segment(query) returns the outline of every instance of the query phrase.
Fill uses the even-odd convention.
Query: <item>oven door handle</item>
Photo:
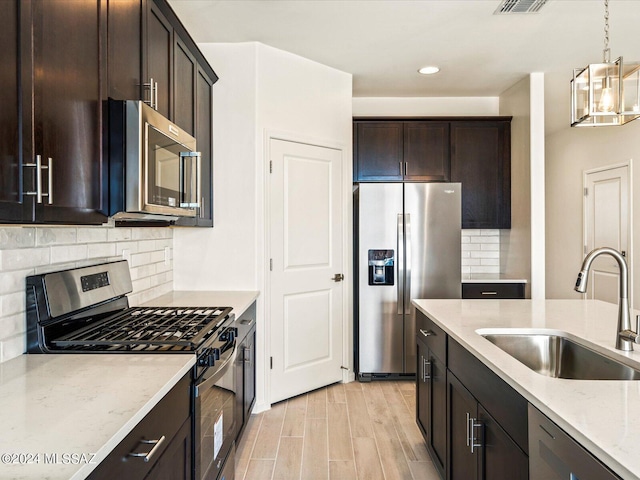
[[[234,339],[232,348],[228,349],[220,358],[222,365],[211,367],[209,368],[215,370],[212,375],[202,379],[200,382],[195,385],[195,397],[198,397],[201,389],[205,390],[209,388],[218,381],[235,361],[236,355],[236,341]]]

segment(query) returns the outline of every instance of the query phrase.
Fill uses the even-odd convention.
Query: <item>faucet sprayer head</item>
[[[574,289],[576,291],[580,293],[585,293],[587,288],[588,274],[587,270],[584,270],[584,269],[579,272]]]

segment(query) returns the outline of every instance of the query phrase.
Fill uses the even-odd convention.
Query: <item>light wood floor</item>
[[[320,479],[343,480],[439,480],[415,421],[415,387],[413,382],[394,382],[380,381],[368,383],[353,382],[348,384],[337,384],[272,405],[271,410],[251,416],[236,452],[236,480],[278,480],[283,479],[313,480]]]

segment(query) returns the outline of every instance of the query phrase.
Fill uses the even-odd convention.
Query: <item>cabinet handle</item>
[[[403,162],[399,162],[399,175],[402,176],[403,174]]]
[[[434,335],[432,331],[429,331],[421,329],[419,330],[422,335],[426,337]]]
[[[497,292],[495,291],[484,291],[480,293],[483,295],[497,295]]]
[[[469,414],[467,414],[469,420],[469,424],[468,429],[470,433],[469,436],[469,441],[470,451],[472,454],[475,453],[474,449],[482,446],[482,444],[478,442],[478,438],[476,438],[475,433],[475,428],[482,426],[482,423],[477,421],[477,419],[473,417],[469,418]]]
[[[405,176],[408,176],[408,162],[404,162],[405,167],[404,170],[405,170],[404,173]]]
[[[431,379],[431,362],[427,360],[424,356],[422,356],[423,366],[422,365],[423,378],[423,382],[426,383],[426,381]]]
[[[153,445],[152,449],[148,452],[131,452],[127,455],[131,457],[142,458],[144,462],[149,462],[151,458],[155,455],[160,446],[165,440],[165,436],[164,435],[159,438],[161,439],[153,440],[141,440],[140,443],[142,444]]]
[[[251,348],[247,347],[244,347],[244,362],[250,364],[251,362]]]
[[[155,81],[151,77],[149,83],[144,83],[142,87],[149,88],[149,100],[144,100],[144,103],[148,104],[153,109],[157,110],[157,82],[153,82]]]
[[[36,200],[38,204],[43,204],[43,197],[47,197],[47,204],[53,204],[53,161],[51,157],[48,158],[47,165],[42,165],[42,160],[41,155],[36,155],[35,159],[35,163],[27,163],[23,164],[23,167],[35,168],[36,187],[36,191],[28,191],[24,192],[25,195],[36,196]],[[43,193],[42,170],[46,169],[48,172],[48,188],[47,193]]]

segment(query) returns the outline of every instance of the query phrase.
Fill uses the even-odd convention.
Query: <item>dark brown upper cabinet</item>
[[[407,123],[399,121],[384,122],[370,121],[362,121],[355,124],[355,170],[354,181],[447,181],[449,177],[449,124],[445,122],[413,122]]]
[[[102,105],[106,61],[102,47],[106,41],[106,1],[68,2],[53,0],[3,1],[0,8],[5,20],[2,31],[2,70],[0,88],[2,99],[0,168],[2,172],[0,183],[0,221],[14,223],[56,223],[101,224],[108,218],[101,211],[105,200],[102,179],[103,167],[102,142]]]
[[[462,182],[462,228],[475,229],[508,229],[511,223],[510,194],[511,173],[510,168],[510,117],[446,118],[396,119],[354,119],[354,182],[435,181]]]
[[[510,121],[491,121],[471,122],[451,122],[451,182],[462,182],[462,228],[490,228],[507,229],[511,227],[511,211],[510,126]]]
[[[403,161],[403,124],[399,122],[355,122],[355,136],[354,149],[355,159],[354,166],[355,170],[354,181],[398,181],[403,179],[404,166]]]
[[[212,86],[219,79],[178,18],[165,0],[109,0],[109,58],[115,60],[110,64],[109,95],[118,100],[137,99],[145,101],[187,132],[197,139],[197,148],[201,153],[201,164],[202,189],[200,213],[196,218],[180,218],[176,224],[183,226],[213,226],[212,184]],[[132,60],[127,58],[134,44],[139,46]]]
[[[404,124],[404,180],[417,181],[448,181],[450,177],[449,144],[449,122],[412,122]]]
[[[18,222],[23,219],[22,172],[22,162],[19,100],[20,84],[19,56],[20,34],[19,0],[7,1],[0,2],[0,14],[3,19],[3,26],[0,30],[0,79],[0,141],[0,218],[5,221]]]

